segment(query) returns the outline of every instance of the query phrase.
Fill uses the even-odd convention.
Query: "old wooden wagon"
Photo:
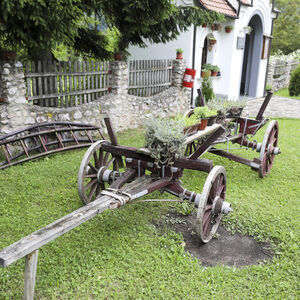
[[[213,166],[213,162],[207,159],[199,158],[208,151],[248,165],[263,176],[269,172],[275,157],[281,151],[277,148],[278,138],[278,126],[276,121],[272,121],[267,129],[262,143],[260,144],[248,141],[248,136],[256,133],[266,122],[262,117],[263,111],[269,99],[267,97],[256,119],[238,118],[231,120],[235,125],[233,133],[219,124],[215,124],[188,137],[185,142],[186,148],[186,156],[174,159],[173,164],[157,166],[149,150],[144,148],[139,149],[131,147],[118,145],[115,133],[109,118],[104,118],[110,140],[99,140],[92,144],[83,157],[78,174],[78,192],[85,206],[12,244],[0,252],[0,266],[6,267],[21,258],[26,257],[25,272],[25,286],[24,295],[25,299],[33,299],[38,253],[39,248],[51,241],[106,210],[111,210],[123,206],[132,201],[158,190],[177,196],[181,202],[186,201],[193,203],[197,211],[195,222],[195,229],[200,239],[204,243],[209,242],[219,226],[222,215],[227,214],[232,210],[229,203],[225,201],[226,195],[226,170],[221,166]],[[230,141],[259,151],[260,157],[251,161],[215,148],[215,144],[226,143]],[[208,173],[201,193],[186,189],[180,181],[185,169],[200,171]]]

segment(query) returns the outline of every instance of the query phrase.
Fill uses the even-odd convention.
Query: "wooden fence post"
[[[26,256],[25,269],[25,271],[24,276],[25,274],[24,283],[24,300],[33,300],[34,298],[34,293],[36,276],[38,257],[38,250],[35,250],[35,251],[31,253]]]

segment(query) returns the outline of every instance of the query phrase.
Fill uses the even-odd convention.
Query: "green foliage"
[[[2,0],[0,4],[0,46],[12,50],[24,49],[29,56],[33,57],[37,51],[56,49],[57,44],[63,44],[74,49],[76,53],[89,57],[101,58],[105,59],[111,57],[113,52],[110,46],[111,30],[115,30],[118,42],[115,48],[125,53],[129,44],[146,46],[144,41],[147,39],[155,43],[170,41],[178,37],[181,31],[185,31],[193,24],[211,23],[217,20],[223,20],[224,16],[214,12],[209,12],[197,7],[176,6],[172,0],[155,0],[151,1],[121,0],[112,1],[106,0],[99,1],[95,0],[84,1],[80,0],[57,1],[9,0]],[[107,32],[106,25],[109,29]]]
[[[283,12],[279,14],[278,19],[274,23],[274,28],[272,44],[272,54],[280,50],[285,54],[288,54],[300,48],[300,38],[299,40],[300,32],[300,13],[299,15],[300,0],[295,0],[291,1],[287,0],[276,0],[276,7]]]
[[[213,89],[211,80],[209,76],[205,76],[203,79],[201,86],[201,90],[206,102],[208,102],[215,98],[215,95]]]
[[[232,25],[229,25],[225,26],[225,29],[233,29],[233,26]]]
[[[266,88],[267,92],[268,90],[272,90],[272,85],[270,84],[266,84]]]
[[[187,137],[183,134],[184,124],[182,120],[171,119],[169,118],[161,119],[157,118],[152,118],[146,123],[145,128],[145,135],[146,147],[151,151],[151,155],[155,160],[155,164],[159,167],[162,165],[172,165],[175,157],[176,158],[181,156],[184,149],[183,143]]]
[[[289,93],[288,88],[284,88],[284,89],[279,90],[274,93],[274,95],[281,97],[294,99],[296,100],[300,100],[300,96],[290,96]]]
[[[219,72],[220,70],[220,68],[216,65],[212,65],[211,70],[211,71],[215,72]]]
[[[299,96],[300,94],[300,63],[295,70],[293,72],[290,79],[289,88],[288,86],[290,96]]]
[[[178,48],[177,47],[176,52],[181,53],[185,52],[180,48]]]
[[[170,119],[178,120],[176,121],[181,121],[183,122],[185,127],[195,125],[193,124],[199,123],[199,118],[198,120],[194,114],[193,113],[190,117],[181,115],[178,115]]]
[[[200,120],[204,118],[208,118],[212,116],[216,116],[217,115],[217,111],[206,106],[202,106],[204,107],[196,107],[194,110],[194,114],[196,117],[196,118]]]

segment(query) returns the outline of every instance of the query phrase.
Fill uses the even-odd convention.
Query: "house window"
[[[205,64],[207,63],[208,46],[208,41],[207,36],[204,41],[204,44],[202,52],[202,56],[201,67]]]

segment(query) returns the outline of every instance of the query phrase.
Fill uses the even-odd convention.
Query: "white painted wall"
[[[230,99],[238,99],[240,96],[240,89],[244,52],[242,49],[237,49],[237,37],[245,37],[244,27],[248,25],[250,20],[255,14],[259,14],[262,20],[263,28],[263,34],[270,35],[271,29],[271,18],[276,17],[271,12],[271,5],[268,0],[254,0],[253,7],[245,6],[241,5],[240,15],[239,19],[228,19],[221,25],[221,32],[213,31],[209,28],[197,27],[195,54],[195,60],[196,78],[194,86],[194,90],[193,99],[197,96],[196,89],[201,86],[201,67],[202,51],[205,38],[211,32],[217,40],[217,44],[213,46],[212,50],[208,55],[208,62],[212,64],[216,64],[220,67],[221,73],[221,78],[216,78],[212,77],[212,80],[215,93],[225,95]],[[175,58],[176,54],[176,48],[182,48],[184,51],[183,55],[187,62],[187,67],[192,67],[193,41],[193,36],[194,28],[192,27],[188,31],[181,34],[179,38],[175,41],[170,42],[166,44],[151,44],[146,48],[141,48],[132,46],[128,49],[131,54],[131,59],[164,59]],[[267,63],[267,59],[260,59],[259,64],[258,86],[256,92],[256,97],[263,96],[266,71]],[[233,24],[234,28],[231,33],[225,33],[224,26]],[[185,0],[180,1],[189,3],[191,1]]]

